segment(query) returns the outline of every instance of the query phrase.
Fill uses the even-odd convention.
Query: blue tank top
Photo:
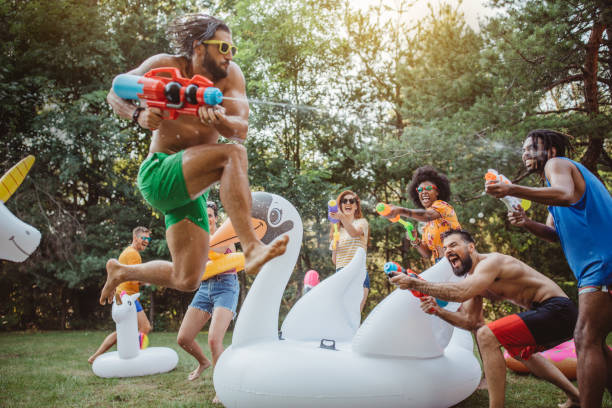
[[[556,230],[569,265],[577,279],[579,286],[597,284],[597,282],[590,282],[598,275],[605,281],[612,281],[612,197],[600,180],[585,167],[581,164],[564,157],[559,157],[570,161],[577,167],[585,181],[585,190],[581,198],[575,203],[569,206],[549,206],[548,210],[553,216]],[[598,284],[604,284],[609,282],[601,282]]]

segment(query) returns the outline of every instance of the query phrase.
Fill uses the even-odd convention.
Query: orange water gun
[[[415,239],[413,235],[414,228],[413,224],[407,221],[401,219],[400,215],[398,215],[392,219],[388,220],[393,223],[399,222],[402,226],[403,225],[407,232],[411,241],[414,241]],[[376,207],[376,211],[382,216],[387,216],[392,211],[389,205],[385,203],[378,203]]]
[[[508,211],[515,211],[520,204],[525,211],[529,209],[531,205],[531,201],[525,199],[521,199],[513,196],[506,196],[499,199],[506,205]],[[492,182],[498,182],[506,184],[511,184],[511,181],[507,177],[493,169],[489,169],[485,175],[485,179],[487,183]]]

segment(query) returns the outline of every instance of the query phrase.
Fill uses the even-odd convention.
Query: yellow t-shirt
[[[129,265],[133,265],[142,263],[141,257],[138,251],[131,246],[128,246],[121,254],[118,259],[119,263]],[[123,291],[130,295],[139,292],[139,281],[127,281],[122,283],[117,287],[116,291],[119,295]]]
[[[441,200],[436,200],[430,208],[433,209],[439,213],[441,217],[426,223],[423,229],[423,233],[422,240],[427,246],[432,253],[433,260],[440,258],[444,256],[443,249],[443,244],[440,236],[445,232],[451,229],[460,229],[461,225],[458,221],[455,211],[451,205]]]
[[[340,235],[336,250],[336,269],[344,267],[349,264],[357,250],[360,247],[367,251],[367,244],[368,230],[369,226],[367,220],[364,218],[354,219],[352,225],[356,228],[363,230],[363,235],[356,237],[351,237],[345,228],[340,228]]]

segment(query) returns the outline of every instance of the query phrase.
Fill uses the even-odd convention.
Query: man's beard
[[[202,65],[212,76],[213,83],[228,76],[228,74],[226,70],[218,66],[212,58],[211,59],[206,51]]]
[[[459,257],[461,261],[461,265],[460,266],[456,268],[451,264],[453,271],[453,272],[456,276],[461,277],[465,276],[471,269],[473,264],[473,262],[470,256],[467,256],[466,260],[463,257],[459,256]]]

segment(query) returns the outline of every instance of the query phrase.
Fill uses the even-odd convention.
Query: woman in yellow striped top
[[[349,190],[344,190],[337,198],[339,212],[335,213],[331,213],[330,217],[339,220],[339,229],[340,235],[339,240],[335,248],[330,244],[330,248],[332,248],[332,259],[338,271],[348,265],[359,247],[367,251],[367,246],[369,230],[368,222],[363,216],[358,195]],[[369,276],[366,270],[366,278],[363,285],[364,293],[360,307],[362,311],[369,292],[370,284]],[[330,234],[330,238],[333,239],[333,225]]]

